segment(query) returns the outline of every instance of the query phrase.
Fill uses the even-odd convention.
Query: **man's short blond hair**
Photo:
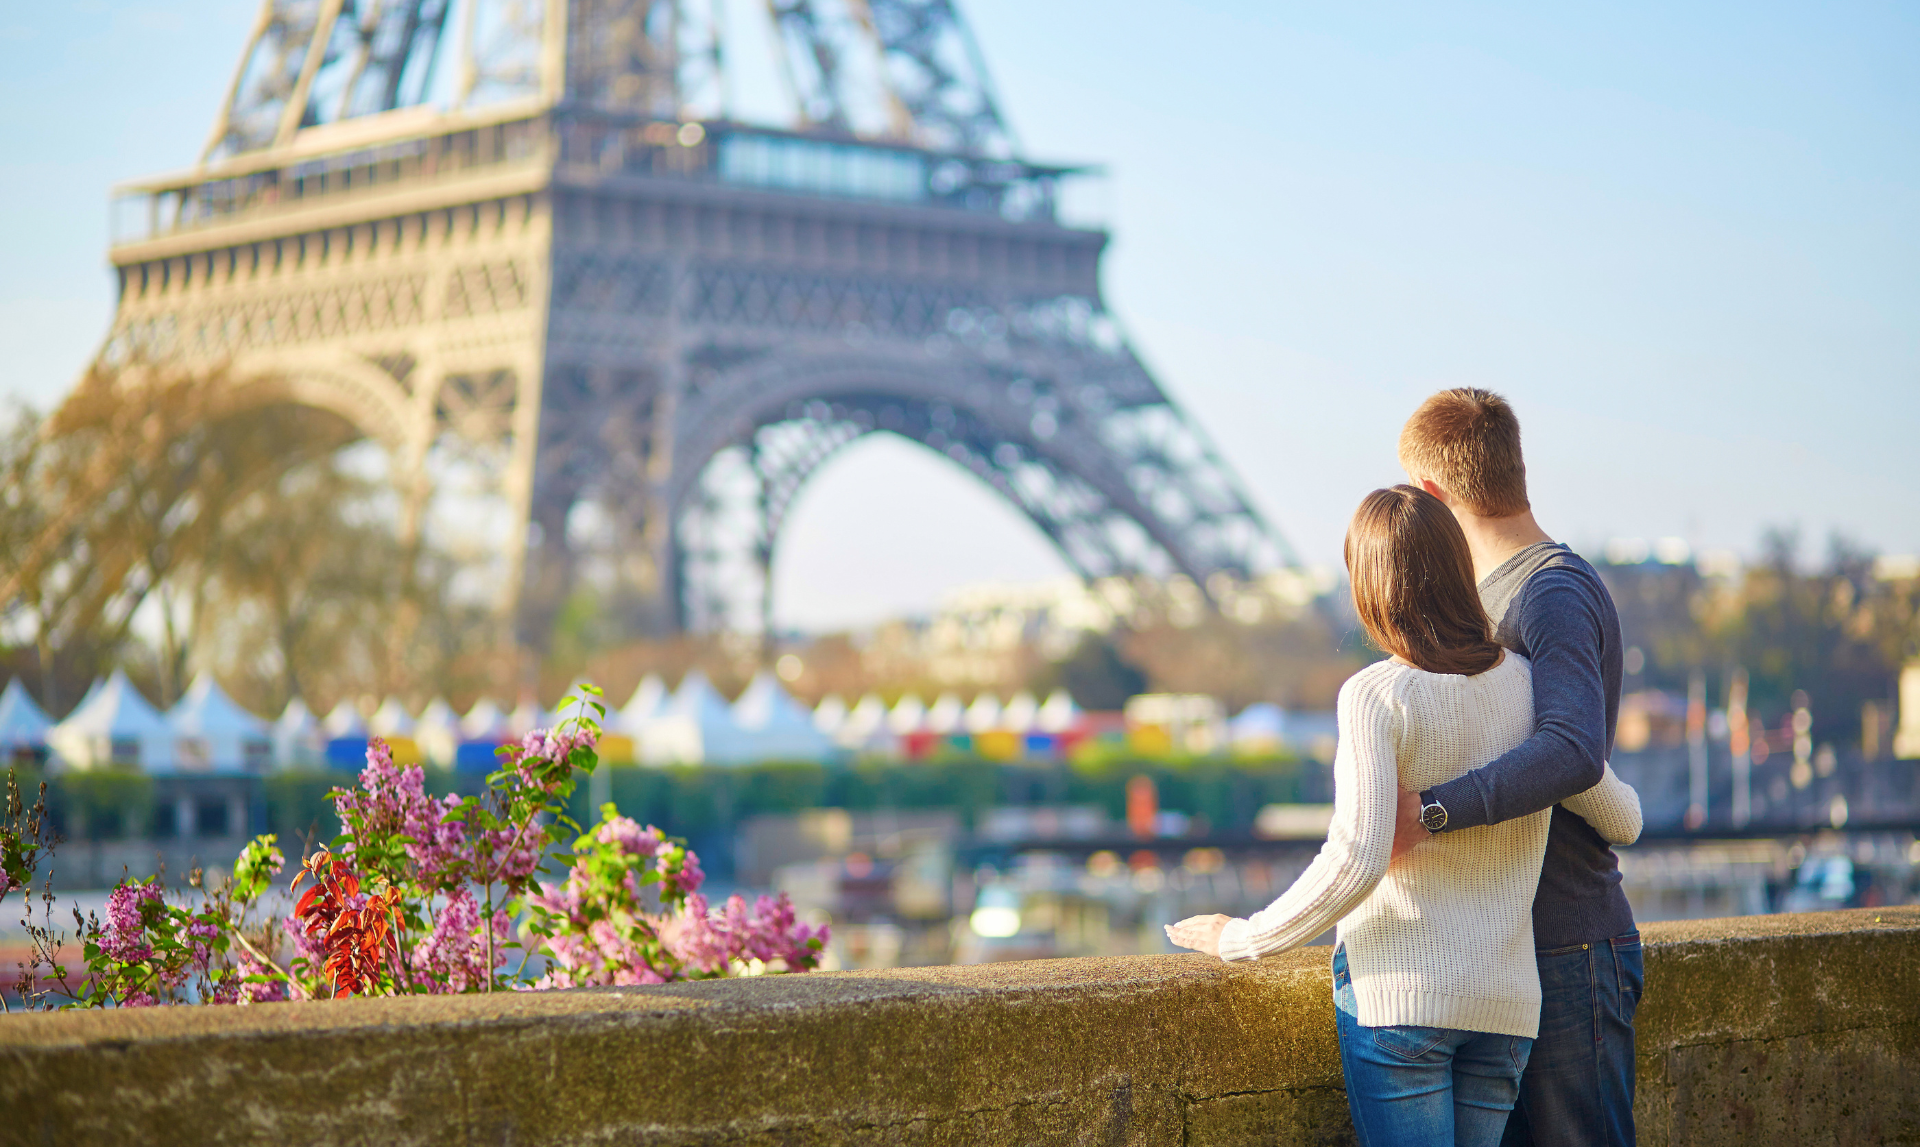
[[[1426,400],[1407,421],[1399,438],[1398,455],[1401,465],[1414,480],[1431,479],[1453,496],[1466,510],[1484,517],[1506,517],[1529,510],[1519,422],[1508,402],[1498,394],[1478,388],[1457,388],[1438,392]]]

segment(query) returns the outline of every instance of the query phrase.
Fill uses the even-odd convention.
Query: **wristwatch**
[[[1448,821],[1447,809],[1432,797],[1432,789],[1420,792],[1421,809],[1420,820],[1430,834],[1436,834],[1444,829]]]

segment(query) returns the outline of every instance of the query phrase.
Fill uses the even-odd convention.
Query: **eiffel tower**
[[[768,0],[765,16],[795,115],[783,128],[730,118],[725,26],[718,0],[265,0],[199,164],[183,173],[116,188],[114,247],[120,298],[103,361],[172,361],[222,370],[237,406],[292,402],[333,410],[386,448],[410,533],[442,511],[479,528],[500,608],[536,647],[569,595],[586,585],[623,602],[616,624],[647,635],[749,623],[753,597],[770,624],[771,567],[783,520],[808,478],[839,451],[870,434],[895,433],[948,458],[1019,508],[1082,576],[1186,576],[1205,592],[1294,561],[1200,432],[1137,359],[1100,296],[1104,232],[1058,221],[1059,186],[1085,169],[1027,161],[1000,111],[979,51],[952,0]]]

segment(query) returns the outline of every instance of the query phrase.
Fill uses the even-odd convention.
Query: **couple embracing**
[[[1289,891],[1250,919],[1198,916],[1168,927],[1175,944],[1237,961],[1297,948],[1338,923],[1333,972],[1338,1035],[1352,1119],[1362,1145],[1633,1144],[1633,1016],[1642,991],[1641,947],[1610,845],[1631,843],[1640,833],[1639,797],[1608,766],[1619,699],[1623,650],[1613,602],[1591,566],[1538,528],[1527,500],[1518,421],[1504,398],[1480,389],[1436,393],[1405,424],[1398,453],[1410,483],[1369,493],[1349,524],[1345,552],[1356,610],[1371,639],[1392,656],[1353,676],[1339,692],[1334,815],[1325,847]]]

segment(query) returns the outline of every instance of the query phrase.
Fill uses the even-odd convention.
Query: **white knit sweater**
[[[1292,887],[1261,913],[1228,922],[1219,940],[1222,959],[1246,960],[1304,945],[1337,921],[1363,1026],[1418,1025],[1534,1037],[1541,1003],[1530,920],[1550,819],[1548,810],[1503,823],[1445,833],[1420,845],[1389,870],[1399,790],[1422,791],[1487,763],[1526,739],[1534,731],[1530,666],[1510,651],[1499,665],[1477,676],[1435,674],[1388,660],[1370,666],[1346,682],[1339,694],[1334,813],[1326,846]],[[1614,843],[1629,843],[1639,835],[1638,796],[1608,768],[1600,785],[1564,803]]]

